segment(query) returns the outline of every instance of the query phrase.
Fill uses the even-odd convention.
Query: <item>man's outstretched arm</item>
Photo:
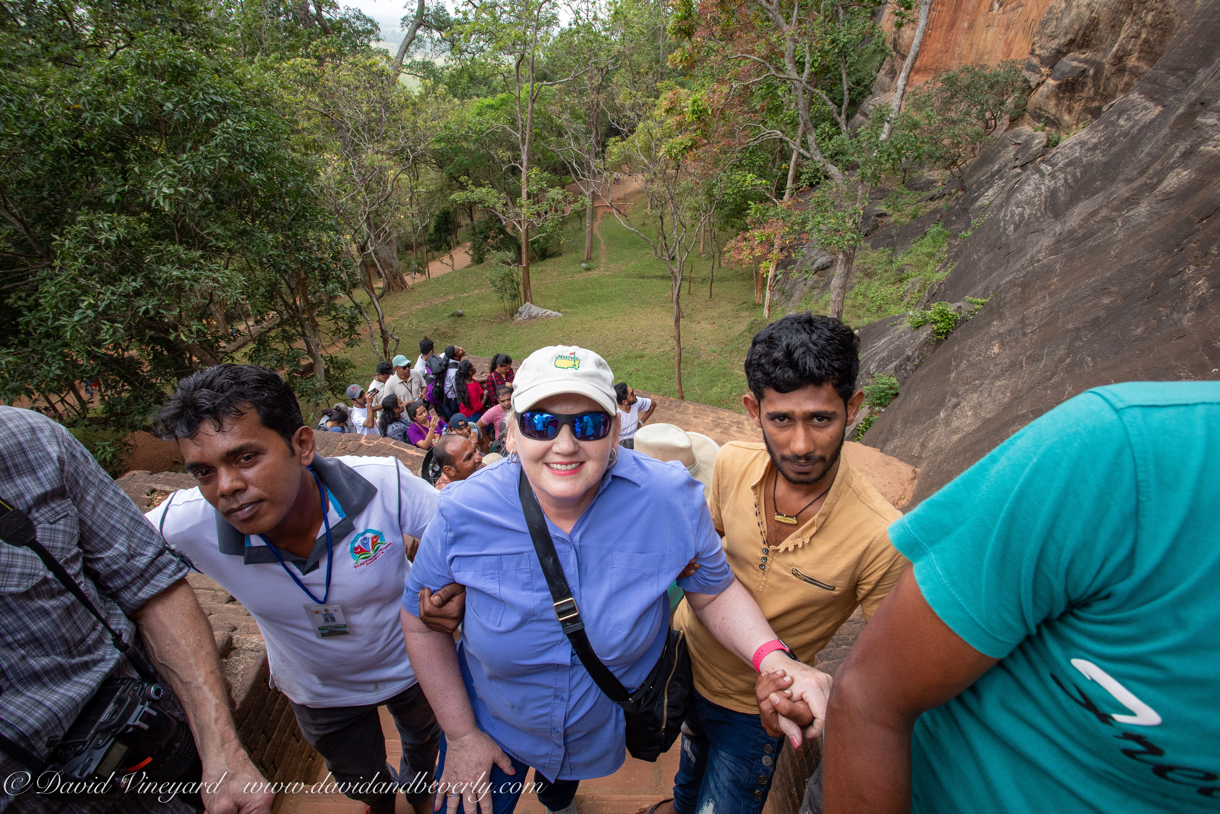
[[[230,711],[228,694],[221,671],[212,630],[187,581],[184,577],[146,602],[133,615],[149,653],[158,671],[169,683],[187,714],[203,765],[203,780],[205,784],[223,780],[215,794],[203,794],[208,814],[270,814],[275,794],[258,790],[264,780],[238,740]]]
[[[924,599],[911,569],[907,569],[861,634],[835,678],[827,712],[824,776],[825,810],[831,814],[900,814],[910,810],[911,786],[911,740],[915,721],[922,712],[951,700],[975,682],[998,661],[972,648],[942,621]]]

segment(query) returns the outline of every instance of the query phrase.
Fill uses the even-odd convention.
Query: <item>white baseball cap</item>
[[[575,346],[550,346],[535,351],[522,363],[515,376],[513,384],[512,407],[520,415],[542,400],[559,394],[577,394],[587,396],[613,416],[617,410],[613,373],[604,359],[595,352]]]

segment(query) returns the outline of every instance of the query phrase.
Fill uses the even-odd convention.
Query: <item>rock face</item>
[[[1027,112],[1032,120],[1063,131],[1098,118],[1104,106],[1128,91],[1159,59],[1177,27],[1177,13],[1170,3],[1144,0],[1054,0],[1040,23],[1031,47],[1026,73],[1036,88],[1028,101]]]
[[[927,31],[910,78],[912,88],[939,74],[968,64],[996,65],[1008,59],[1022,62],[1033,89],[1027,110],[1030,120],[1063,132],[1096,119],[1105,105],[1128,91],[1158,60],[1178,27],[1179,16],[1172,0],[976,0],[935,0],[930,11]],[[909,50],[914,34],[914,24],[894,31],[892,10],[888,7],[882,22],[895,53],[881,70],[866,106],[889,103],[898,73]]]
[[[1119,381],[1220,378],[1220,106],[1220,2],[1183,2],[1174,7],[1179,24],[1160,61],[1091,126],[1044,156],[1014,168],[1031,133],[1014,131],[988,144],[978,162],[988,169],[967,175],[963,205],[983,218],[953,254],[954,269],[933,294],[937,300],[992,296],[980,312],[945,341],[908,379],[899,397],[866,435],[867,443],[921,468],[915,501],[932,493],[1035,417],[1087,388]]]
[[[930,10],[927,29],[910,78],[911,88],[923,83],[936,75],[966,65],[975,64],[996,65],[1005,60],[1025,61],[1043,18],[1052,4],[1052,0],[934,0]],[[872,91],[879,94],[891,92],[913,40],[915,27],[913,22],[895,31],[893,9],[892,4],[886,8],[882,23],[894,53],[882,68]]]

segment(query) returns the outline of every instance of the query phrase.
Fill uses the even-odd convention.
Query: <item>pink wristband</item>
[[[765,643],[758,648],[753,655],[752,662],[753,668],[756,673],[761,673],[761,663],[766,656],[771,653],[778,650],[782,650],[791,653],[790,649],[779,639],[775,639]]]

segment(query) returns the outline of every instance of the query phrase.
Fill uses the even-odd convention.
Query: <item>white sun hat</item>
[[[682,464],[691,476],[703,483],[705,500],[709,494],[715,459],[720,447],[713,439],[700,433],[685,431],[673,424],[657,423],[641,427],[633,438],[635,450],[661,461],[676,461]]]
[[[523,413],[544,399],[560,394],[577,394],[587,396],[614,417],[616,408],[613,373],[604,359],[595,352],[575,346],[550,346],[535,351],[522,363],[515,376],[513,384],[512,407],[517,414]]]

